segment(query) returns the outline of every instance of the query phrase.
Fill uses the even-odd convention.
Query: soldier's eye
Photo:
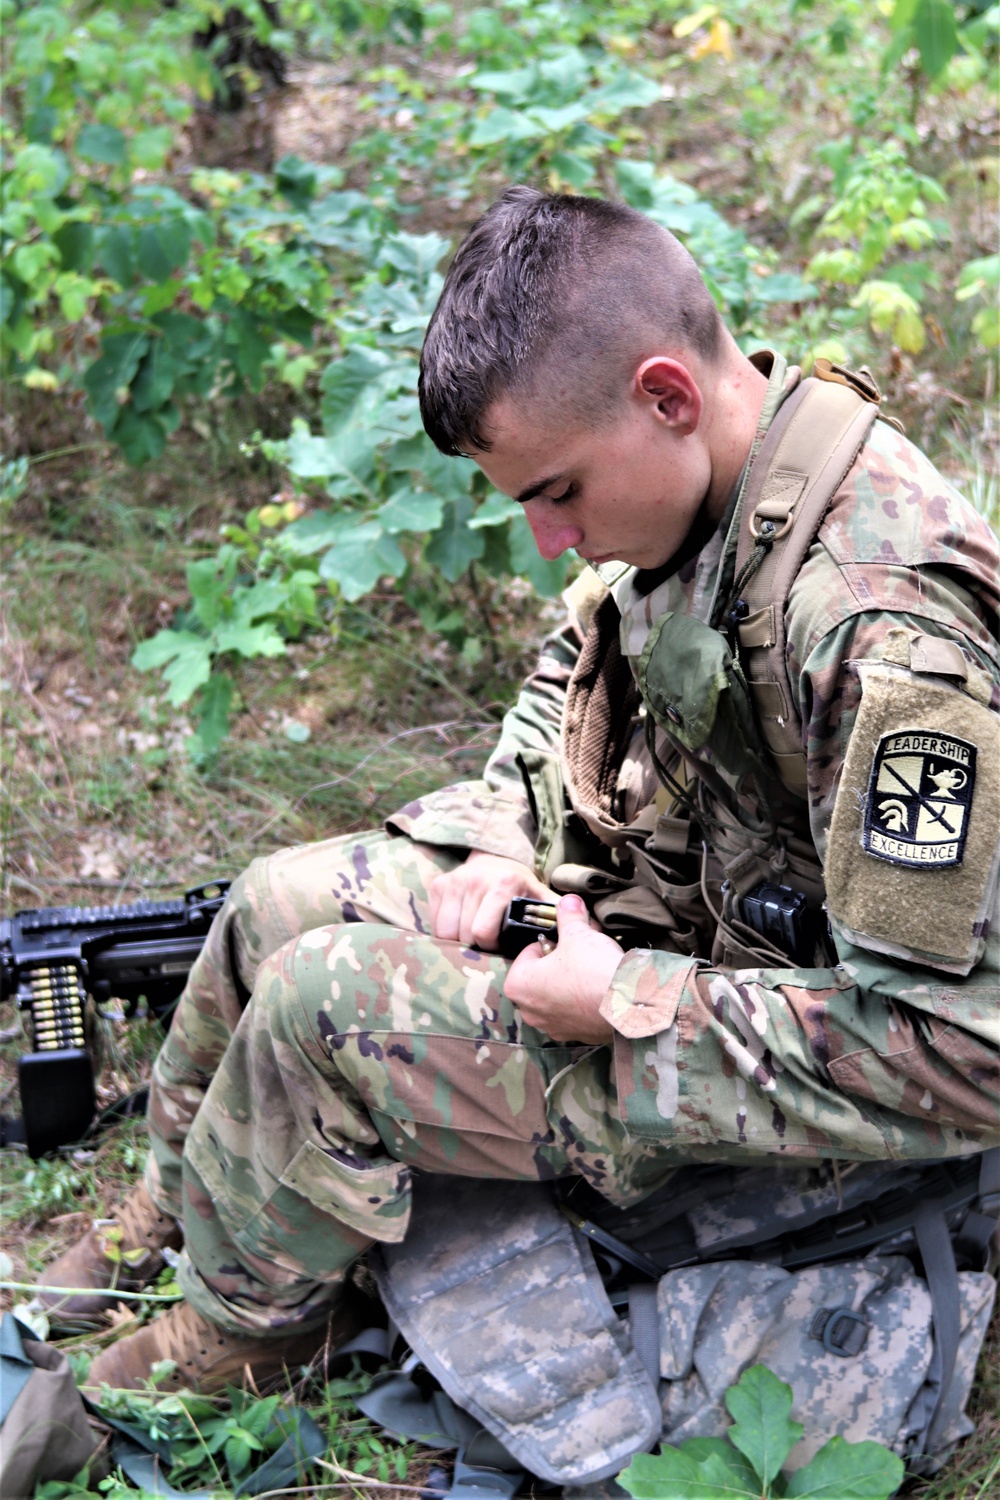
[[[569,484],[561,494],[545,496],[552,503],[557,505],[566,502],[575,496],[577,492],[577,486],[574,484]]]

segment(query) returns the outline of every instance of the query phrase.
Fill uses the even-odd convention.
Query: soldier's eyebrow
[[[564,476],[562,472],[544,477],[526,488],[514,497],[517,504],[525,504],[550,486],[560,481]]]

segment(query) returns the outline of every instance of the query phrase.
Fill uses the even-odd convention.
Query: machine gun
[[[35,1159],[61,1145],[79,1140],[93,1123],[96,1101],[93,1061],[86,1037],[85,1006],[88,995],[98,1007],[114,999],[124,1001],[130,1016],[143,996],[151,1013],[165,1021],[205,940],[211,921],[221,906],[231,882],[220,880],[188,890],[183,898],[95,907],[57,907],[21,912],[0,921],[0,1002],[12,999],[25,1014],[34,1050],[19,1058],[18,1075],[22,1121],[5,1121],[2,1145],[22,1141]],[[528,943],[555,931],[555,909],[520,898],[509,905],[500,938],[500,951],[512,959]]]
[[[151,1013],[166,1020],[231,883],[217,881],[188,890],[182,898],[95,907],[60,907],[21,912],[0,921],[0,1001],[13,1000],[26,1017],[33,1050],[20,1058],[17,1070],[23,1121],[5,1123],[5,1144],[22,1138],[32,1159],[80,1138],[92,1124],[96,1105],[94,1070],[85,1027],[85,1006],[88,995],[99,1007],[114,998],[125,1002],[128,1014],[133,1014],[143,996]]]

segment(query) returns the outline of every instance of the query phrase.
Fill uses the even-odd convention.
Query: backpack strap
[[[788,595],[832,500],[862,448],[879,413],[880,392],[866,369],[858,374],[817,359],[814,376],[803,380],[782,405],[763,440],[749,475],[738,519],[735,602],[730,615],[758,721],[784,784],[799,797],[806,794],[806,760],[802,745],[801,724],[787,674],[785,611]]]

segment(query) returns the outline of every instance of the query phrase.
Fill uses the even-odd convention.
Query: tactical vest
[[[567,694],[563,725],[560,785],[549,756],[523,756],[540,827],[539,858],[550,885],[585,895],[605,929],[628,942],[639,935],[654,945],[732,966],[832,961],[820,914],[824,879],[809,827],[802,731],[785,657],[785,609],[790,590],[831,504],[880,415],[878,388],[866,370],[857,375],[819,359],[814,377],[802,381],[781,405],[743,479],[729,535],[737,538],[733,584],[710,626],[686,614],[668,612],[636,628],[634,614],[623,644],[622,607],[634,586],[634,569],[600,592]],[[788,888],[806,898],[805,948],[748,926],[740,903],[764,882]],[[621,815],[622,768],[632,758],[636,780],[647,777],[647,804],[627,821]],[[561,802],[564,792],[574,813],[568,832]]]

